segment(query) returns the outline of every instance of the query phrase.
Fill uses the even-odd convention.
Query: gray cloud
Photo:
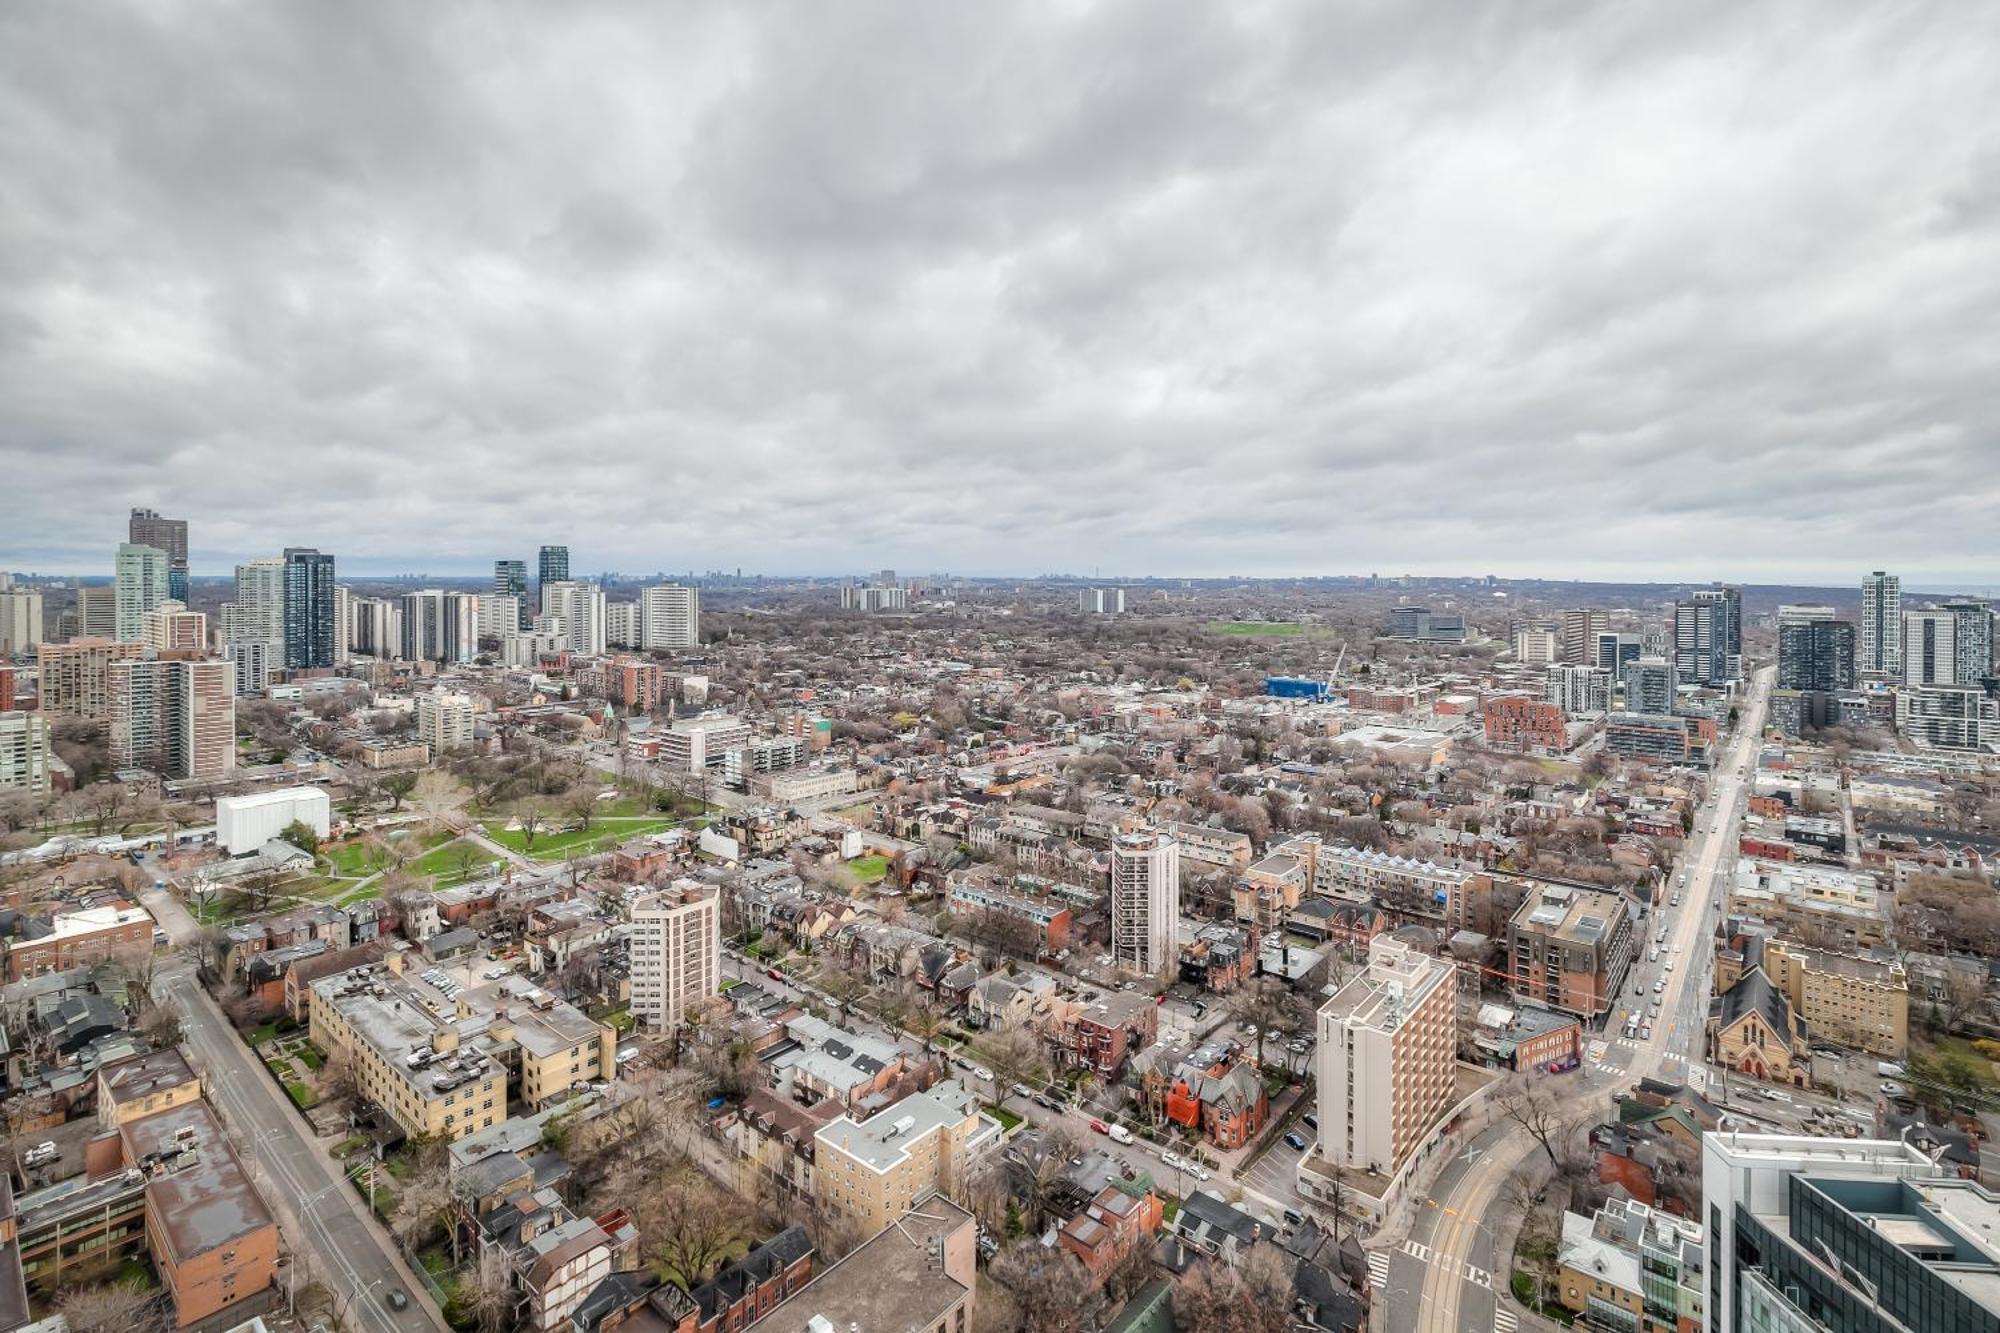
[[[0,13],[0,468],[9,485],[0,566],[103,572],[132,502],[188,516],[198,571],[301,542],[336,551],[350,568],[466,570],[567,540],[579,568],[1314,573],[1365,570],[1842,581],[1883,566],[1914,579],[2000,581],[2000,298],[2000,10],[1942,4],[1590,6],[1413,4],[638,5],[295,4],[13,6]]]

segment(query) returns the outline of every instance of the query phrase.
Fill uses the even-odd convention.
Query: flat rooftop
[[[816,1277],[806,1288],[755,1323],[757,1333],[806,1333],[817,1317],[836,1330],[894,1330],[935,1328],[949,1311],[971,1296],[967,1287],[930,1260],[928,1250],[971,1222],[969,1212],[933,1194],[918,1201],[907,1214]]]
[[[977,1112],[977,1100],[956,1079],[943,1081],[926,1092],[912,1094],[861,1123],[844,1116],[819,1130],[815,1136],[820,1142],[841,1149],[883,1174],[892,1169],[908,1155],[909,1145],[942,1126],[958,1124]]]
[[[205,1102],[194,1102],[126,1124],[121,1131],[133,1161],[161,1154],[166,1167],[148,1181],[149,1210],[165,1232],[179,1262],[274,1224],[274,1219],[233,1152],[220,1125]],[[192,1136],[182,1136],[182,1129],[192,1130]],[[190,1142],[193,1151],[181,1151]]]

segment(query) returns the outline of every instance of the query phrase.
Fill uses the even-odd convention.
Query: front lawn
[[[1003,1126],[1003,1130],[1010,1132],[1022,1123],[1022,1117],[996,1103],[987,1103],[983,1109]]]

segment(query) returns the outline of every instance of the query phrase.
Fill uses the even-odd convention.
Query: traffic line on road
[[[1429,1263],[1432,1252],[1430,1247],[1413,1240],[1405,1240],[1401,1247],[1402,1251],[1421,1263]]]
[[[1494,1328],[1494,1333],[1517,1333],[1519,1322],[1518,1316],[1511,1310],[1504,1307],[1496,1309]]]
[[[1368,1257],[1369,1279],[1370,1285],[1378,1289],[1386,1288],[1391,1260],[1388,1252],[1379,1250],[1369,1252]]]
[[[1463,1266],[1465,1279],[1490,1291],[1494,1289],[1492,1275],[1489,1271],[1466,1262]]]

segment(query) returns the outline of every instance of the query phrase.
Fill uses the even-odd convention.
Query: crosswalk
[[[1489,1271],[1469,1263],[1463,1263],[1460,1276],[1464,1279],[1489,1290],[1493,1290],[1493,1277]],[[1402,1251],[1419,1262],[1427,1264],[1432,1262],[1434,1251],[1429,1247],[1413,1240],[1405,1240],[1401,1247]]]
[[[1387,1288],[1392,1255],[1386,1250],[1375,1250],[1367,1253],[1370,1286],[1378,1291]],[[1518,1333],[1519,1322],[1517,1314],[1507,1307],[1505,1301],[1496,1299],[1494,1333]],[[1463,1265],[1462,1278],[1497,1294],[1492,1273],[1469,1263]],[[1436,1252],[1431,1247],[1407,1238],[1400,1246],[1400,1251],[1421,1263],[1431,1263]]]

